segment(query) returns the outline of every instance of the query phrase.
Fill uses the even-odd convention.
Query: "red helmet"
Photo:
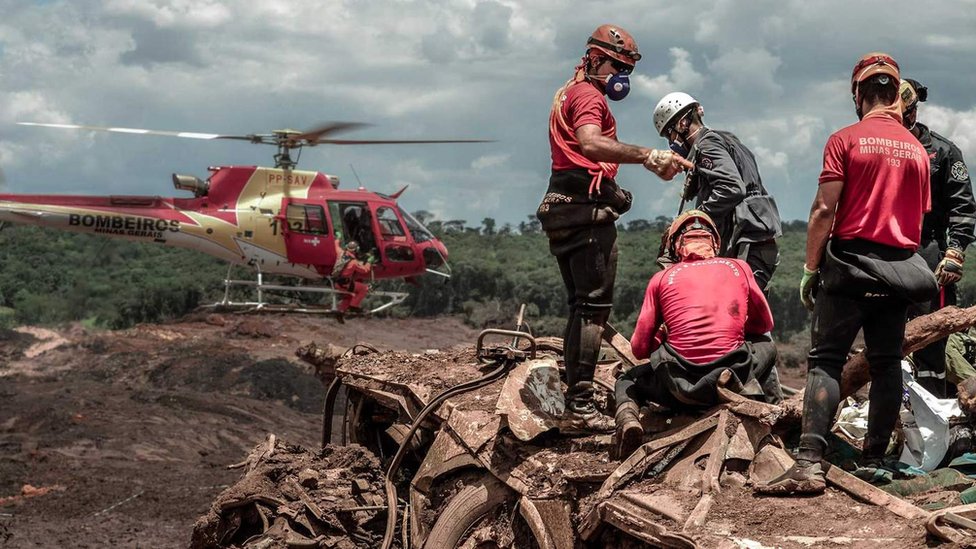
[[[900,76],[899,67],[896,61],[888,54],[881,52],[872,52],[861,57],[854,67],[851,78],[851,90],[854,94],[858,84],[875,75],[883,74],[891,76],[894,80],[893,84],[898,87]]]
[[[615,60],[633,67],[641,58],[636,41],[625,29],[609,24],[605,24],[598,27],[587,40],[587,47],[596,49]]]

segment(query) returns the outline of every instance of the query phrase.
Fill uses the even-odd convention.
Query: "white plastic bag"
[[[948,450],[949,440],[949,418],[963,415],[959,407],[957,399],[938,399],[917,383],[912,374],[911,364],[903,360],[902,365],[903,384],[908,394],[911,411],[903,407],[901,411],[901,419],[905,440],[900,460],[909,465],[919,467],[926,471],[931,471],[937,468]]]

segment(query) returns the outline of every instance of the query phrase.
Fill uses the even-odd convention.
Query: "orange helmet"
[[[625,29],[609,24],[605,24],[598,27],[587,40],[588,48],[596,49],[613,59],[630,66],[634,66],[641,58],[636,41]]]
[[[679,237],[685,232],[689,230],[706,230],[711,234],[713,242],[713,247],[717,253],[720,248],[721,241],[718,230],[713,221],[708,214],[701,210],[693,209],[682,213],[675,218],[667,229],[665,239],[665,245],[666,251],[672,258],[676,258],[676,247]]]
[[[855,94],[858,84],[875,75],[883,74],[891,76],[894,80],[894,85],[898,87],[900,79],[899,67],[896,61],[888,54],[881,52],[871,52],[861,57],[854,67],[851,78],[851,92]]]

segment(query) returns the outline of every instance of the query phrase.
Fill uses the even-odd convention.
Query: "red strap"
[[[574,78],[566,82],[555,94],[550,115],[550,126],[549,131],[560,150],[575,164],[587,169],[592,178],[588,193],[591,198],[595,195],[599,195],[603,177],[615,178],[619,168],[619,163],[594,162],[583,155],[571,146],[571,142],[563,136],[574,136],[575,132],[568,125],[563,114],[563,104],[566,98],[565,92],[578,81]],[[615,125],[607,129],[603,133],[614,133]],[[578,145],[573,139],[572,143]],[[563,129],[564,133],[558,130]]]

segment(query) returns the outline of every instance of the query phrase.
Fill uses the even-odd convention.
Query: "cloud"
[[[670,71],[666,74],[651,77],[640,73],[635,75],[636,84],[635,88],[643,95],[650,98],[655,102],[668,93],[675,91],[694,92],[701,88],[705,81],[705,77],[696,70],[692,62],[690,53],[682,48],[673,47],[668,51],[673,62]]]
[[[477,44],[486,50],[499,51],[504,51],[508,48],[510,36],[510,23],[513,12],[512,8],[491,0],[477,2],[472,13],[472,20],[475,31],[474,38]]]
[[[475,170],[483,170],[492,168],[496,168],[503,165],[509,161],[511,155],[507,154],[495,154],[491,155],[480,156],[471,163],[471,168]]]
[[[171,194],[170,172],[204,174],[208,165],[269,164],[271,151],[248,145],[12,127],[14,120],[54,121],[222,133],[264,132],[283,127],[309,128],[331,119],[374,123],[354,135],[363,138],[497,138],[494,144],[386,147],[318,147],[304,152],[300,165],[354,180],[347,165],[354,164],[369,188],[391,192],[404,182],[413,185],[403,199],[406,208],[436,210],[441,217],[518,223],[533,212],[550,176],[547,119],[552,94],[571,74],[594,27],[605,21],[621,23],[636,37],[645,56],[634,76],[634,94],[611,105],[623,141],[665,147],[649,120],[656,100],[670,91],[686,90],[705,104],[707,124],[736,133],[757,155],[763,177],[775,194],[785,219],[806,218],[827,135],[855,120],[845,80],[856,57],[880,46],[895,55],[905,71],[931,86],[933,103],[924,104],[920,119],[956,141],[971,160],[976,157],[976,109],[969,67],[976,51],[973,1],[930,4],[922,10],[904,0],[884,3],[774,1],[649,4],[631,0],[573,5],[547,0],[520,2],[513,0],[105,0],[26,2],[0,0],[0,165],[13,192]],[[635,193],[635,208],[623,220],[674,214],[679,183],[662,184],[640,167],[624,166],[619,181]],[[910,13],[912,33],[892,33]]]
[[[752,100],[778,96],[782,93],[783,88],[776,80],[775,75],[782,62],[777,56],[762,48],[757,48],[746,50],[734,48],[722,53],[708,64],[709,68],[716,76],[715,81],[721,83],[721,88],[724,93]]]
[[[926,103],[921,105],[919,112],[918,120],[954,143],[961,151],[968,166],[976,165],[976,106],[964,111],[959,111],[935,104]]]
[[[133,28],[132,36],[135,48],[122,54],[119,59],[123,65],[151,65],[159,63],[184,63],[198,66],[202,65],[202,59],[193,42],[193,35],[178,29],[158,27],[154,25],[138,25]]]

